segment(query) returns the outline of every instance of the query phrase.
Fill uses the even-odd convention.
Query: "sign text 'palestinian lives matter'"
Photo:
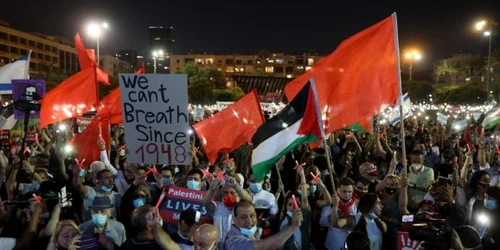
[[[128,155],[127,160],[131,163],[182,165],[190,165],[189,146],[189,117],[187,109],[187,75],[147,74],[138,75],[130,74],[120,74],[119,79],[124,124]]]

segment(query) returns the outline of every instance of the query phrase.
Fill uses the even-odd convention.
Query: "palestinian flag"
[[[275,116],[259,127],[252,138],[253,149],[252,154],[252,169],[254,177],[257,181],[262,180],[269,171],[280,158],[301,144],[315,142],[324,138],[323,129],[323,125],[319,108],[317,94],[314,82],[311,78],[290,103]]]
[[[496,107],[494,107],[487,112],[482,122],[482,127],[486,129],[489,129],[495,127],[499,122],[500,124],[500,107],[498,106]]]

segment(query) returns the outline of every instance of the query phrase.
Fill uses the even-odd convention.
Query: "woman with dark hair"
[[[500,187],[495,186],[489,188],[486,192],[484,200],[484,206],[486,209],[486,219],[482,222],[486,224],[486,230],[485,234],[483,238],[483,245],[485,246],[493,244],[495,242],[500,244],[500,224],[497,222],[500,221]],[[484,230],[479,230],[485,228],[483,227],[478,230],[481,236],[482,236]],[[481,214],[476,215],[480,216]]]
[[[372,193],[368,193],[361,198],[358,205],[358,209],[361,213],[361,216],[358,221],[353,231],[359,231],[365,233],[368,237],[370,241],[370,250],[378,250],[382,249],[383,235],[387,230],[387,225],[383,221],[378,218],[381,214],[383,206],[380,200],[376,194]]]
[[[490,178],[489,173],[483,170],[479,170],[473,174],[470,180],[468,187],[467,193],[468,201],[466,205],[468,217],[469,221],[474,225],[476,224],[476,219],[471,216],[477,214],[480,212],[485,210],[483,201],[486,190],[489,188]]]

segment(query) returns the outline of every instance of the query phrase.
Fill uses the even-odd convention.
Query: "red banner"
[[[202,203],[206,192],[202,191],[192,190],[185,188],[174,186],[167,186],[165,198],[160,208],[160,212],[163,220],[166,223],[176,224],[180,217],[181,212],[188,209],[192,209],[201,213],[200,223],[211,223],[213,218],[209,214],[206,208]]]
[[[414,250],[423,249],[422,247],[423,241],[415,241],[410,239],[409,236],[408,232],[398,232],[398,237],[397,235],[398,243],[398,250]]]

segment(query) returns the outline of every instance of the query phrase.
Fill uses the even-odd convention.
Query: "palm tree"
[[[434,70],[434,74],[436,77],[436,82],[440,82],[441,79],[444,78],[444,82],[447,83],[456,84],[457,82],[457,70],[456,63],[453,61],[449,59],[443,59],[437,63]]]

